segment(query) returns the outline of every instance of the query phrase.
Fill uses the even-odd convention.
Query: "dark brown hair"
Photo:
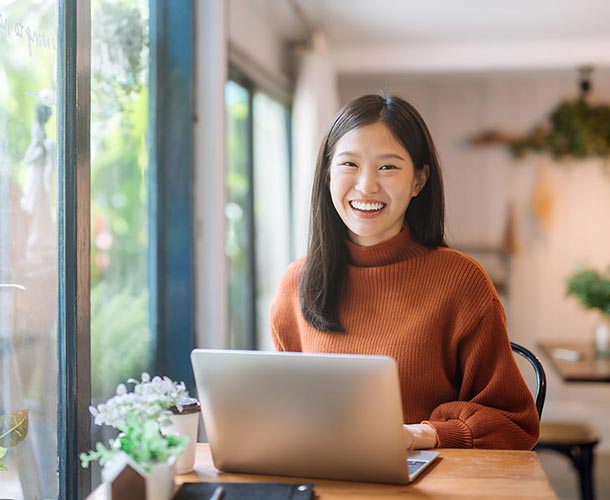
[[[347,229],[334,207],[329,189],[330,177],[330,163],[334,154],[336,145],[340,138],[353,129],[378,122],[384,123],[409,154],[416,170],[421,170],[428,164],[429,175],[423,190],[410,202],[405,217],[406,222],[415,241],[429,248],[447,246],[444,239],[444,196],[441,170],[437,152],[426,124],[413,106],[397,96],[365,95],[350,102],[339,111],[319,151],[312,191],[310,229],[307,258],[300,284],[300,300],[302,312],[306,321],[319,330],[330,332],[344,332],[345,330],[338,317],[337,307],[344,291],[348,262],[348,251],[346,243]]]

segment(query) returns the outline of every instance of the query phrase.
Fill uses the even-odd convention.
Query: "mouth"
[[[358,212],[365,214],[375,214],[381,212],[385,208],[386,204],[378,201],[365,202],[363,201],[351,200],[353,201],[349,201],[349,204],[352,209]]]

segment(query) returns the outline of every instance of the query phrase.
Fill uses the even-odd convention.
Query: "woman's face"
[[[417,172],[407,151],[382,122],[375,123],[354,129],[347,133],[337,142],[330,166],[330,191],[333,203],[340,217],[347,227],[351,241],[362,246],[371,246],[389,239],[398,234],[403,226],[405,214],[412,197],[416,196],[423,188],[427,179],[428,166]]]

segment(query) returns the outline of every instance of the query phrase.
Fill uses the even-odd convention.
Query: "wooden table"
[[[564,381],[569,382],[610,382],[610,357],[606,356],[600,357],[595,355],[592,343],[576,342],[549,342],[539,344],[545,354]],[[564,359],[573,356],[575,359]]]
[[[313,482],[317,499],[324,500],[342,499],[346,498],[360,500],[375,498],[392,499],[428,499],[472,498],[543,499],[557,499],[535,453],[530,451],[474,450],[442,449],[439,459],[416,481],[408,485],[388,485],[329,480],[292,478],[274,476],[252,475],[219,472],[213,467],[209,446],[205,444],[198,444],[195,469],[192,473],[177,476],[176,483],[205,481],[210,482]],[[88,499],[93,500],[105,499],[103,488],[99,488]]]

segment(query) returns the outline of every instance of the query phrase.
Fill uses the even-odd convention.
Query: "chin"
[[[376,239],[381,238],[384,233],[383,231],[367,231],[360,228],[353,227],[349,228],[350,232],[357,238]]]

